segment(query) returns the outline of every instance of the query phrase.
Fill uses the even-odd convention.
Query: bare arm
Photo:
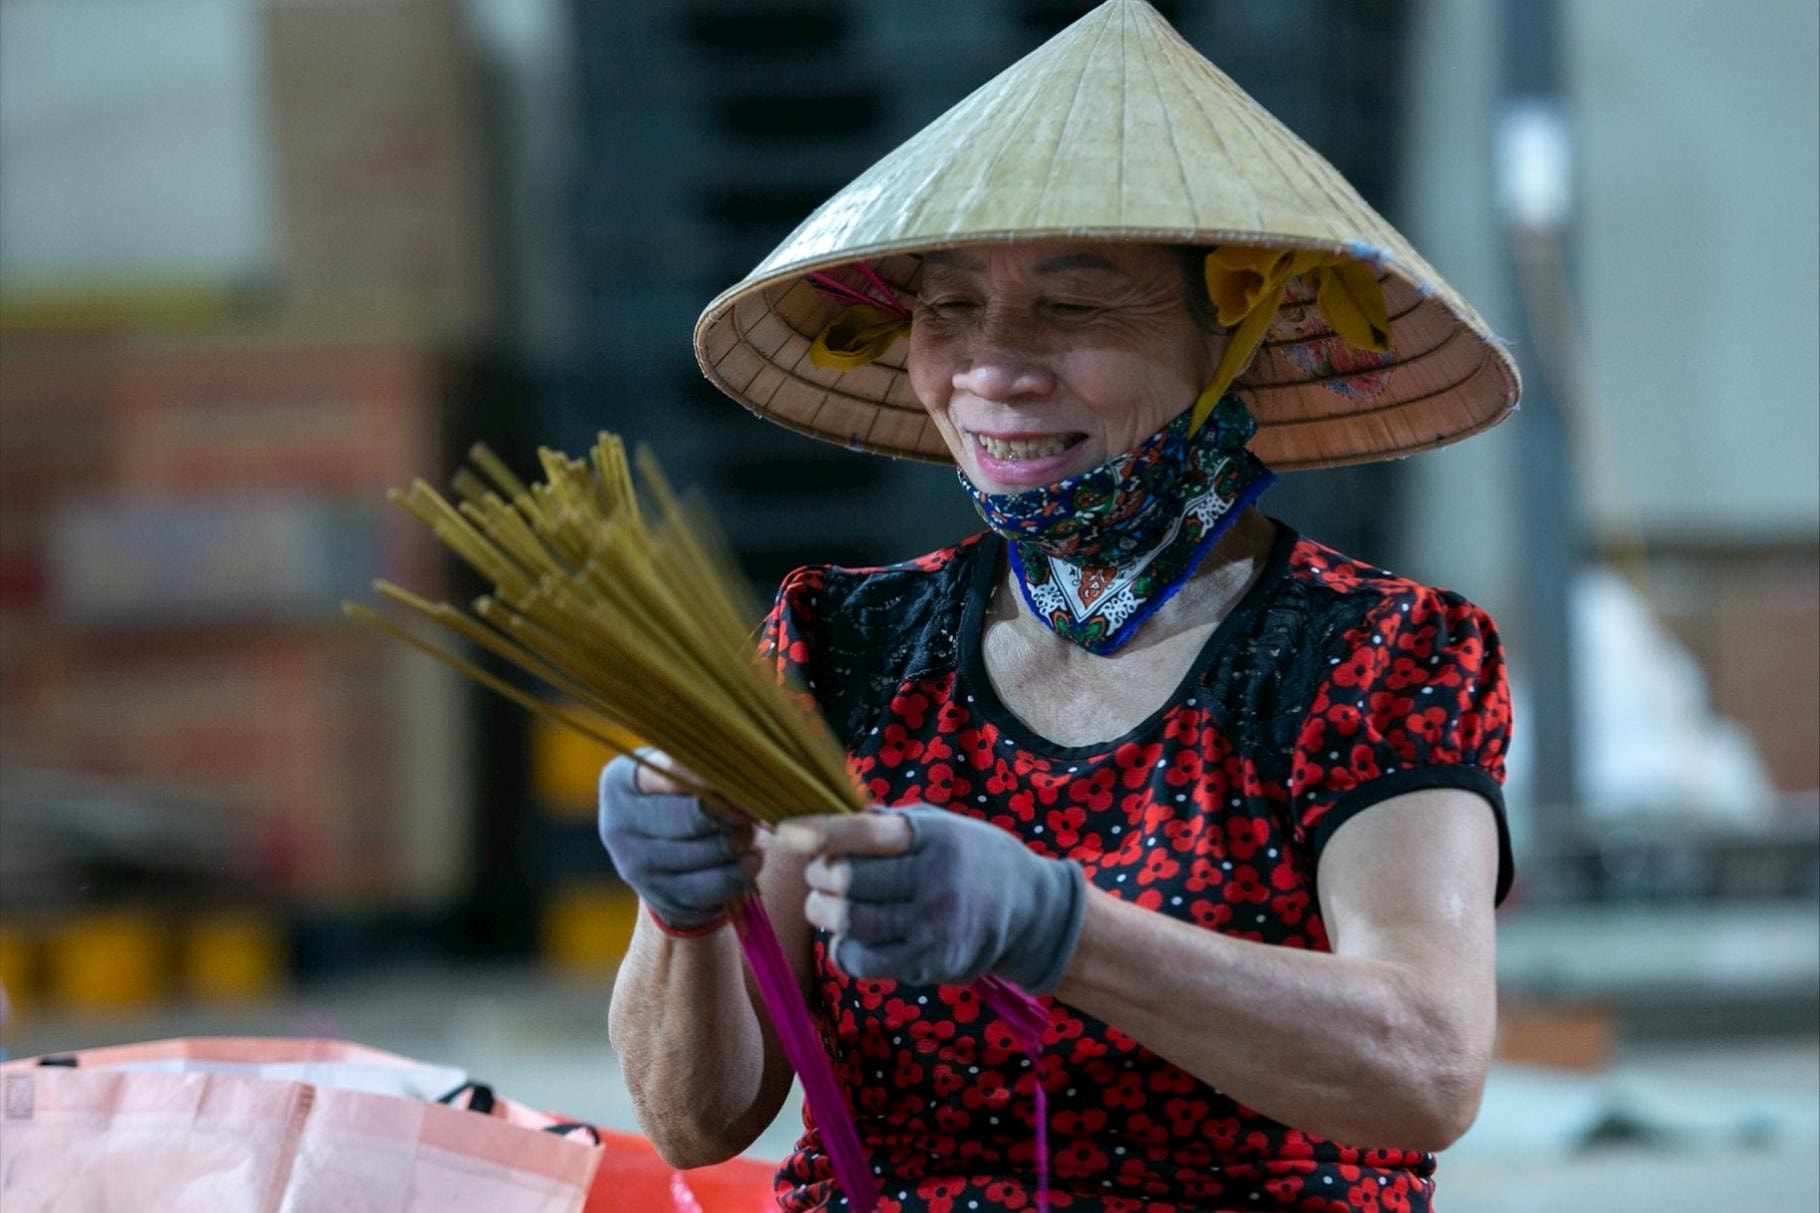
[[[1055,996],[1107,1022],[1201,1080],[1273,1119],[1353,1146],[1440,1150],[1462,1135],[1477,1113],[1495,1034],[1494,901],[1498,849],[1494,820],[1480,797],[1448,788],[1399,795],[1358,815],[1338,829],[1322,854],[1317,890],[1333,953],[1318,953],[1236,939],[1130,905],[1091,888],[1080,944]]]
[[[641,912],[614,987],[609,1013],[609,1040],[617,1054],[641,1127],[665,1162],[682,1169],[722,1162],[746,1149],[779,1113],[793,1077],[744,962],[731,925],[694,938],[671,937]],[[800,985],[809,989],[809,933],[802,914],[807,892],[802,873],[806,858],[771,845],[761,832],[758,842],[763,861],[757,880],[761,896]]]

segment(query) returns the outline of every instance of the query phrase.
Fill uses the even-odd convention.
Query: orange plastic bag
[[[771,1168],[744,1160],[692,1172],[674,1172],[641,1138],[595,1131],[465,1084],[444,1102],[373,1090],[387,1085],[386,1069],[398,1070],[405,1085],[435,1078],[440,1068],[356,1045],[330,1041],[193,1039],[127,1046],[0,1064],[0,1205],[9,1213],[159,1209],[187,1213],[413,1213],[470,1206],[496,1213],[772,1213]],[[316,1082],[295,1076],[300,1065]]]

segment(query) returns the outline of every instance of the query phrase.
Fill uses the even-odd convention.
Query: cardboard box
[[[256,866],[278,892],[343,899],[387,895],[404,840],[398,828],[399,759],[393,736],[396,708],[390,685],[392,654],[364,634],[213,631],[192,636],[66,641],[21,686],[8,754],[12,761],[51,769],[98,774],[184,792],[245,815]]]
[[[6,763],[118,776],[189,792],[247,815],[273,892],[333,905],[433,903],[457,892],[469,858],[466,691],[426,658],[341,622],[334,600],[377,573],[434,596],[442,592],[444,561],[433,537],[383,495],[421,475],[439,479],[443,359],[422,345],[298,345],[219,334],[207,341],[144,338],[75,344],[8,339],[0,380],[0,756]]]
[[[416,523],[384,501],[385,490],[439,472],[444,383],[440,356],[419,346],[297,346],[241,340],[211,342],[10,340],[0,350],[0,613],[45,610],[51,582],[49,542],[53,516],[77,502],[114,501],[127,517],[134,501],[179,502],[199,498],[309,498],[322,509],[365,511],[376,529],[377,567],[383,574],[433,593],[440,583],[435,543]],[[144,525],[157,529],[157,506],[147,506]]]
[[[1776,788],[1789,793],[1811,792],[1820,787],[1820,583],[1793,578],[1759,587],[1753,594],[1730,589],[1722,594],[1714,620],[1713,700],[1716,711],[1741,723],[1750,731]]]
[[[387,576],[429,593],[438,590],[440,560],[432,539],[419,524],[383,500],[386,490],[438,474],[442,383],[439,362],[431,352],[413,347],[192,346],[139,348],[122,360],[114,400],[114,486],[120,494],[159,500],[283,493],[354,504],[375,511],[378,565]]]
[[[110,420],[118,358],[115,343],[95,340],[34,340],[11,338],[0,342],[0,616],[42,609],[47,582],[42,532],[44,520],[57,503],[73,495],[103,491],[111,475]]]
[[[332,619],[344,597],[366,597],[371,580],[383,572],[376,550],[380,503],[344,504],[308,499],[230,496],[174,501],[132,499],[78,502],[55,511],[50,525],[48,570],[53,608],[61,619],[78,626],[181,626],[284,620],[307,623]]]
[[[1713,711],[1749,730],[1774,786],[1783,793],[1811,793],[1820,787],[1820,563],[1810,543],[1791,542],[1750,548],[1699,548],[1657,556],[1652,587],[1665,624],[1694,655],[1707,677]]]
[[[482,137],[487,126],[478,104],[480,84],[458,0],[394,0],[378,5],[353,0],[304,0],[265,8],[265,35],[282,235],[284,288],[307,309],[326,300],[333,306],[373,307],[417,317],[428,335],[464,338],[483,333],[490,327],[492,287]]]
[[[1495,1058],[1504,1063],[1583,1072],[1600,1072],[1610,1064],[1615,1038],[1615,1020],[1609,1009],[1598,1005],[1500,1000]]]

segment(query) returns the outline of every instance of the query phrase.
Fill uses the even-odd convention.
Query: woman
[[[1405,453],[1486,428],[1515,404],[1515,373],[1476,317],[1336,175],[1134,0],[1113,0],[983,88],[828,203],[702,319],[697,347],[711,378],[748,406],[815,435],[893,454],[952,458],[990,533],[897,567],[801,569],[784,583],[764,637],[781,676],[814,695],[880,812],[793,821],[763,840],[619,762],[602,775],[602,839],[647,906],[614,992],[610,1031],[646,1132],[676,1166],[704,1165],[745,1149],[780,1108],[791,1078],[725,923],[727,900],[753,886],[761,892],[820,1024],[890,1210],[1028,1209],[1034,1192],[1033,1095],[1040,1080],[1049,1101],[1055,1207],[1079,1210],[1428,1209],[1434,1158],[1475,1116],[1494,1030],[1493,908],[1511,879],[1500,789],[1510,707],[1495,627],[1471,603],[1335,554],[1253,509],[1272,472]],[[1045,996],[1051,1023],[1035,1067],[965,987],[989,973]],[[844,1208],[812,1120],[778,1177],[785,1210]]]

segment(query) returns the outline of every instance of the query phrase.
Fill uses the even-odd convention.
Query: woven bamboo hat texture
[[[904,364],[909,342],[897,341],[869,364],[843,371],[816,366],[809,354],[816,337],[845,306],[809,280],[817,272],[865,285],[856,262],[902,293],[916,290],[921,254],[938,249],[1047,239],[1167,243],[1340,255],[1368,265],[1381,286],[1390,329],[1387,354],[1356,349],[1336,338],[1306,281],[1292,279],[1253,359],[1235,384],[1260,424],[1251,448],[1280,471],[1394,458],[1445,444],[1496,425],[1514,408],[1520,391],[1517,368],[1477,314],[1331,166],[1189,45],[1143,0],[1108,0],[971,94],[823,204],[743,280],[710,302],[695,328],[696,356],[709,380],[750,410],[791,428],[840,445],[900,457],[947,463],[951,455],[911,390]]]

